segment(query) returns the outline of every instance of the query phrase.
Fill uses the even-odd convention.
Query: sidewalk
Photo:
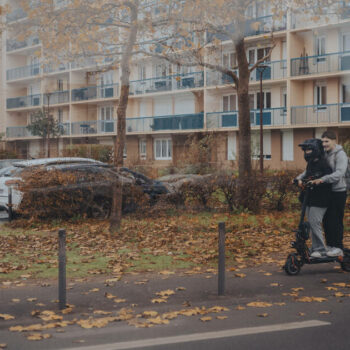
[[[67,282],[67,302],[72,308],[71,312],[62,315],[57,305],[58,291],[57,282],[24,282],[23,286],[17,287],[0,284],[1,314],[8,314],[16,318],[5,321],[0,319],[0,343],[8,343],[8,349],[42,349],[57,348],[57,339],[61,339],[59,343],[64,344],[63,337],[71,347],[76,339],[90,339],[89,343],[97,341],[96,334],[104,341],[118,334],[118,339],[128,340],[144,336],[148,337],[163,334],[180,334],[196,330],[200,331],[210,323],[210,329],[221,328],[227,321],[227,326],[261,324],[263,317],[271,322],[273,314],[276,320],[281,320],[281,309],[286,321],[297,321],[307,308],[316,313],[323,309],[329,309],[328,302],[337,302],[335,291],[347,292],[333,284],[338,283],[349,283],[349,275],[342,272],[336,264],[324,264],[317,266],[304,266],[300,275],[292,277],[285,275],[283,270],[274,265],[226,273],[226,294],[220,298],[217,294],[218,287],[217,276],[214,270],[205,271],[199,274],[178,273],[174,274],[168,273],[128,275],[117,281],[112,278],[93,278],[87,281]],[[50,334],[51,338],[40,342],[31,342],[26,339],[28,332],[19,337],[17,332],[8,332],[10,327],[19,325],[24,326],[62,321],[53,319],[45,322],[39,318],[44,310],[53,312],[67,321],[74,321],[74,324],[63,328],[57,327],[42,332]],[[76,321],[120,316],[123,307],[122,315],[131,315],[132,320],[124,320],[120,322],[109,322],[102,328],[82,329]],[[160,320],[168,320],[159,326],[155,320],[152,329],[140,329],[142,323],[148,323],[148,318],[157,319],[158,315]],[[296,299],[306,297],[325,298],[324,303],[303,303]],[[263,308],[247,306],[253,302],[262,302],[269,306]],[[344,302],[349,302],[350,298],[343,298]]]

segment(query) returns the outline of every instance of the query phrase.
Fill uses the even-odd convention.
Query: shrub
[[[215,180],[217,188],[221,190],[225,198],[225,201],[228,207],[229,211],[233,212],[233,211],[237,209],[237,192],[236,194],[237,186],[237,177],[233,174],[223,173],[219,173],[221,174],[216,175]]]
[[[76,157],[91,158],[102,162],[109,163],[113,163],[113,148],[112,146],[96,144],[83,144],[79,145],[71,145],[66,147],[63,151],[63,156],[68,157]]]
[[[268,189],[266,193],[265,197],[267,201],[268,208],[274,210],[282,211],[287,208],[288,199],[292,197],[297,192],[296,187],[292,184],[292,180],[299,174],[295,171],[280,171],[275,173],[268,178]]]
[[[15,151],[1,150],[0,151],[0,159],[17,159],[18,157],[17,153]]]

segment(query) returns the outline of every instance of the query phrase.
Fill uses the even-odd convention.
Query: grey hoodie
[[[333,171],[331,174],[323,176],[321,179],[326,183],[332,183],[332,192],[341,192],[346,191],[345,173],[347,169],[348,163],[348,158],[342,146],[337,144],[334,150],[325,153],[326,159]]]

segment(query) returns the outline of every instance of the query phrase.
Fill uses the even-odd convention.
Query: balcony
[[[265,62],[263,63],[268,67],[263,70],[262,79],[265,80],[273,80],[282,79],[286,78],[287,68],[287,62],[288,61],[284,60],[277,61]],[[216,71],[208,71],[207,74],[207,83],[206,81],[207,86],[216,86],[229,84],[233,84],[233,79],[229,76],[227,74]],[[260,80],[260,72],[256,69],[251,73],[250,77],[250,81],[255,82]],[[238,70],[233,71],[238,75]]]
[[[43,94],[43,104],[46,105],[50,104],[51,105],[67,103],[69,102],[69,95],[70,95],[68,90],[64,91],[57,91]]]
[[[16,9],[10,13],[6,15],[6,19],[7,23],[13,22],[27,17],[27,13],[21,8],[18,8]]]
[[[347,70],[350,70],[350,51],[344,51],[346,52],[331,53],[323,55],[313,56],[309,56],[291,59],[291,75],[294,76],[309,75],[314,74],[335,72]]]
[[[206,114],[207,129],[234,128],[238,128],[238,111],[228,111],[226,112],[212,112]],[[281,126],[286,124],[286,119],[287,113],[286,109],[282,107],[277,108],[263,109],[263,126]],[[250,112],[251,127],[260,126],[260,110],[252,109]]]
[[[173,115],[163,116],[150,117],[132,118],[126,118],[126,129],[127,133],[138,133],[160,131],[188,130],[203,129],[204,127],[204,113],[198,113],[194,114]]]
[[[286,30],[287,24],[286,16],[283,16],[282,19],[276,19],[271,15],[263,16],[246,20],[245,24],[244,33],[245,36],[251,36],[264,34],[273,31],[281,31]],[[227,35],[223,34],[215,34],[208,32],[207,35],[208,42],[211,42],[215,38],[222,41],[226,41],[231,39]],[[235,30],[233,23],[229,25],[225,26],[225,30],[233,33]]]
[[[296,106],[291,108],[291,124],[294,125],[321,124],[330,124],[335,123],[350,122],[350,103],[343,103],[339,104],[312,105],[304,106]]]
[[[114,133],[116,130],[116,120],[97,120],[93,121],[87,121],[75,122],[71,123],[71,134],[74,135],[90,135],[97,134],[110,133]]]
[[[91,100],[99,99],[116,98],[118,97],[118,84],[109,84],[111,85],[107,85],[91,86],[77,89],[73,89],[71,92],[71,98],[72,102],[86,101]]]
[[[28,78],[36,76],[37,76],[42,73],[41,72],[40,64],[35,64],[37,65],[32,65],[20,67],[9,69],[7,70],[6,75],[7,81],[11,81],[19,79]]]
[[[41,44],[38,37],[31,37],[24,41],[19,41],[12,39],[7,39],[6,44],[6,51],[9,52],[20,49],[37,45]]]
[[[41,95],[39,94],[35,94],[37,95],[32,95],[20,97],[12,98],[8,98],[6,102],[6,109],[24,108],[40,106],[41,104]]]
[[[43,70],[45,74],[54,73],[65,71],[69,70],[70,68],[70,64],[68,63],[61,63],[59,64],[48,64],[44,66]]]
[[[7,127],[6,130],[6,137],[9,138],[18,138],[31,137],[33,136],[27,128],[26,126],[17,126],[13,127]]]
[[[201,70],[201,72],[196,72],[185,74],[181,74],[141,80],[133,81],[130,82],[130,95],[137,95],[141,94],[154,93],[166,91],[172,91],[188,89],[203,87],[204,83],[204,74]]]

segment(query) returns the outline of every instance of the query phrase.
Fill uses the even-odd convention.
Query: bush
[[[180,187],[179,192],[182,192],[182,195],[185,199],[185,201],[190,201],[198,203],[205,209],[209,209],[208,203],[216,189],[215,178],[211,176],[206,176],[199,180],[184,182]]]
[[[295,171],[280,171],[275,173],[268,178],[268,189],[265,196],[267,200],[267,204],[269,209],[281,211],[285,210],[288,205],[286,204],[290,202],[288,199],[293,199],[290,197],[293,197],[297,191],[297,187],[292,184],[292,180],[299,174]]]
[[[233,212],[233,211],[237,209],[237,177],[233,174],[221,173],[217,175],[216,174],[215,180],[217,187],[217,188],[221,190],[224,196],[226,204],[227,204],[229,211]]]
[[[14,151],[0,150],[0,159],[17,159],[19,158],[16,152]]]
[[[113,163],[113,146],[94,144],[82,144],[80,145],[71,145],[66,147],[63,151],[63,157],[77,157],[90,158],[106,163]]]

